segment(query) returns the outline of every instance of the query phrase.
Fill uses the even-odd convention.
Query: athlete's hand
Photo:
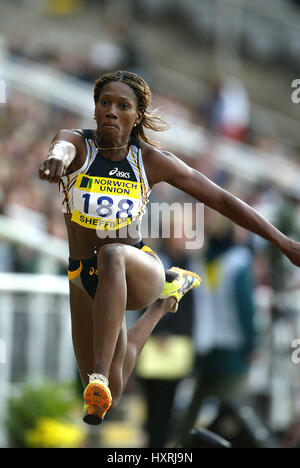
[[[295,265],[299,267],[300,267],[300,243],[289,239],[287,246],[282,250],[282,251],[287,258]]]
[[[39,170],[39,175],[40,179],[45,180],[51,183],[57,183],[63,175],[65,171],[65,166],[63,160],[56,156],[52,155],[48,157],[41,163]]]

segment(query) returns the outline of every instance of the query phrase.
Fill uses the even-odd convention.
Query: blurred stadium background
[[[0,0],[0,76],[2,93],[0,107],[0,208],[0,334],[2,355],[0,365],[0,447],[21,446],[26,441],[33,446],[43,445],[31,436],[18,441],[17,432],[35,429],[36,418],[64,416],[62,409],[48,408],[45,402],[34,402],[35,392],[23,386],[40,379],[38,385],[52,385],[54,380],[67,399],[72,397],[61,385],[78,381],[72,349],[69,318],[66,232],[58,201],[58,187],[42,183],[38,178],[39,161],[46,155],[52,136],[61,128],[93,128],[93,83],[102,72],[124,68],[139,73],[148,81],[153,92],[153,103],[171,124],[171,129],[157,137],[163,146],[254,207],[288,235],[300,241],[299,128],[299,106],[292,102],[292,81],[300,77],[300,2],[289,0],[16,0]],[[255,323],[257,336],[258,357],[251,362],[247,383],[252,407],[276,444],[291,447],[299,446],[299,424],[300,408],[299,365],[292,362],[292,341],[300,337],[300,273],[262,241],[251,237],[253,247]],[[112,447],[147,447],[145,397],[134,374],[119,407],[100,429],[89,431],[80,424],[81,402],[72,407],[73,428],[53,427],[55,435],[73,430],[73,437],[52,444]],[[180,427],[195,384],[193,371],[182,378],[176,392],[173,408],[174,423],[168,435],[168,447],[176,443],[180,436]],[[183,194],[164,185],[154,190],[154,201],[187,201]],[[210,235],[207,231],[204,248],[192,254],[194,259],[200,260]],[[259,423],[248,424],[249,434],[259,432]],[[261,430],[254,438],[263,445],[264,435]],[[148,243],[159,250],[165,247],[150,239]],[[128,326],[135,321],[134,312],[127,315]],[[199,337],[193,336],[196,351]],[[86,438],[83,443],[80,435],[84,429]],[[245,242],[245,236],[241,235],[239,242]],[[223,225],[220,216],[216,225]],[[205,277],[202,288],[207,288]]]

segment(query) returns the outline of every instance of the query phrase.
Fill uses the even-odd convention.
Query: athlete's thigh
[[[125,257],[127,289],[127,310],[136,310],[141,309],[153,303],[159,296],[165,284],[165,273],[164,268],[159,258],[153,254],[148,253],[131,246],[126,246],[126,257]]]
[[[99,249],[98,256],[98,265],[100,284],[101,282],[101,275],[105,274],[108,263],[112,265],[117,269],[124,266],[125,270],[127,289],[127,299],[126,310],[132,310],[142,309],[153,303],[159,296],[165,284],[165,275],[164,268],[160,260],[156,255],[148,253],[129,245],[118,243],[110,243]]]
[[[84,387],[88,384],[88,375],[93,372],[94,359],[93,344],[93,313],[92,309],[93,305],[93,301],[84,290],[82,290],[70,282],[70,306],[71,314],[72,334],[73,346],[77,364],[81,379]]]

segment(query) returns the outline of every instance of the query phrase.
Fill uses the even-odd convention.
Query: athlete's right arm
[[[54,182],[54,183],[58,182],[61,177],[66,174],[67,168],[79,158],[82,151],[82,146],[83,142],[82,137],[78,131],[60,130],[53,139],[51,143],[47,157],[41,164],[39,170],[39,175],[40,179],[45,180],[51,183]]]

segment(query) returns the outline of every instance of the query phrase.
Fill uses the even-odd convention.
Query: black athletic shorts
[[[98,274],[97,259],[97,255],[87,259],[76,260],[69,258],[69,262],[68,275],[70,281],[76,286],[84,290],[88,293],[90,297],[94,299],[98,283]],[[134,247],[150,253],[156,254],[152,249],[143,243],[143,241],[138,242],[140,243],[134,245]]]

